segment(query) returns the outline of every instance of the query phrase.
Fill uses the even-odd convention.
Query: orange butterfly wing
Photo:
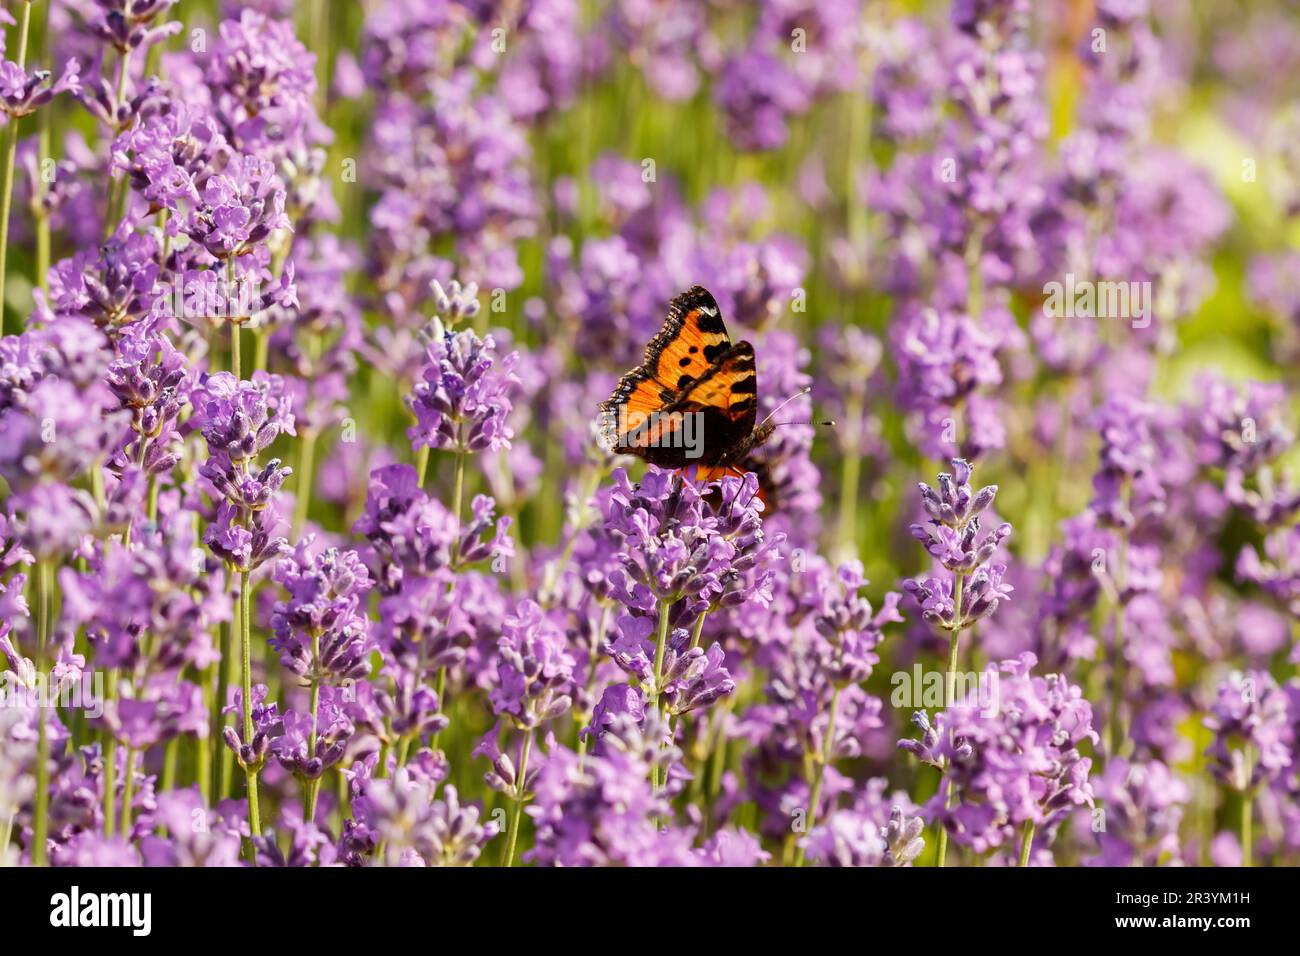
[[[652,370],[656,381],[678,393],[685,391],[693,381],[700,379],[711,365],[731,349],[731,343],[716,302],[708,291],[698,285],[672,300],[664,326],[647,347],[644,367]]]
[[[748,436],[753,430],[757,414],[757,387],[755,355],[749,342],[741,342],[731,348],[697,379],[692,380],[685,392],[665,409],[669,411],[699,411],[724,414],[742,438]]]
[[[610,399],[600,405],[602,441],[613,451],[635,454],[663,467],[684,467],[704,457],[715,462],[752,432],[756,414],[756,382],[753,348],[745,342],[732,346],[713,296],[698,285],[673,299],[664,326],[646,348],[644,363],[623,376]],[[694,414],[705,446],[699,454],[691,454],[675,436],[684,414]]]

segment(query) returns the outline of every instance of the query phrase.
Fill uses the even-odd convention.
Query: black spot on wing
[[[713,363],[721,356],[726,353],[729,347],[726,343],[718,343],[713,345],[705,346],[703,352],[705,358],[708,362]]]
[[[725,326],[719,314],[715,313],[711,315],[702,310],[698,312],[697,324],[700,331],[709,334],[726,334]]]

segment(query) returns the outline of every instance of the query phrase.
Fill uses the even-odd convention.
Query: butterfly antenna
[[[823,420],[821,421],[793,421],[774,423],[773,427],[781,427],[795,425],[826,427],[836,427],[836,420]]]
[[[806,386],[783,401],[765,418],[760,426],[765,425],[779,412],[787,405],[798,398],[808,394],[811,390],[811,386]]]

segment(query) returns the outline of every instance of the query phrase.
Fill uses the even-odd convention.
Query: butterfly
[[[768,420],[757,423],[758,397],[754,347],[748,342],[731,343],[715,299],[708,291],[697,285],[672,299],[664,326],[647,346],[642,364],[623,375],[610,398],[599,406],[602,444],[616,453],[636,455],[657,466],[691,472],[700,482],[730,475],[742,478],[749,470],[764,475],[767,470],[749,455],[769,438],[776,426]]]

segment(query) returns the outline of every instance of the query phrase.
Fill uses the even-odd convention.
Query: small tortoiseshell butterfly
[[[693,469],[697,480],[711,480],[727,475],[742,476],[748,471],[763,472],[758,462],[747,461],[748,454],[767,440],[776,426],[768,421],[757,425],[758,399],[754,349],[749,342],[731,343],[716,302],[708,291],[697,285],[672,300],[664,326],[646,348],[643,364],[623,375],[610,398],[600,405],[602,441],[614,452],[635,455],[662,468]]]

